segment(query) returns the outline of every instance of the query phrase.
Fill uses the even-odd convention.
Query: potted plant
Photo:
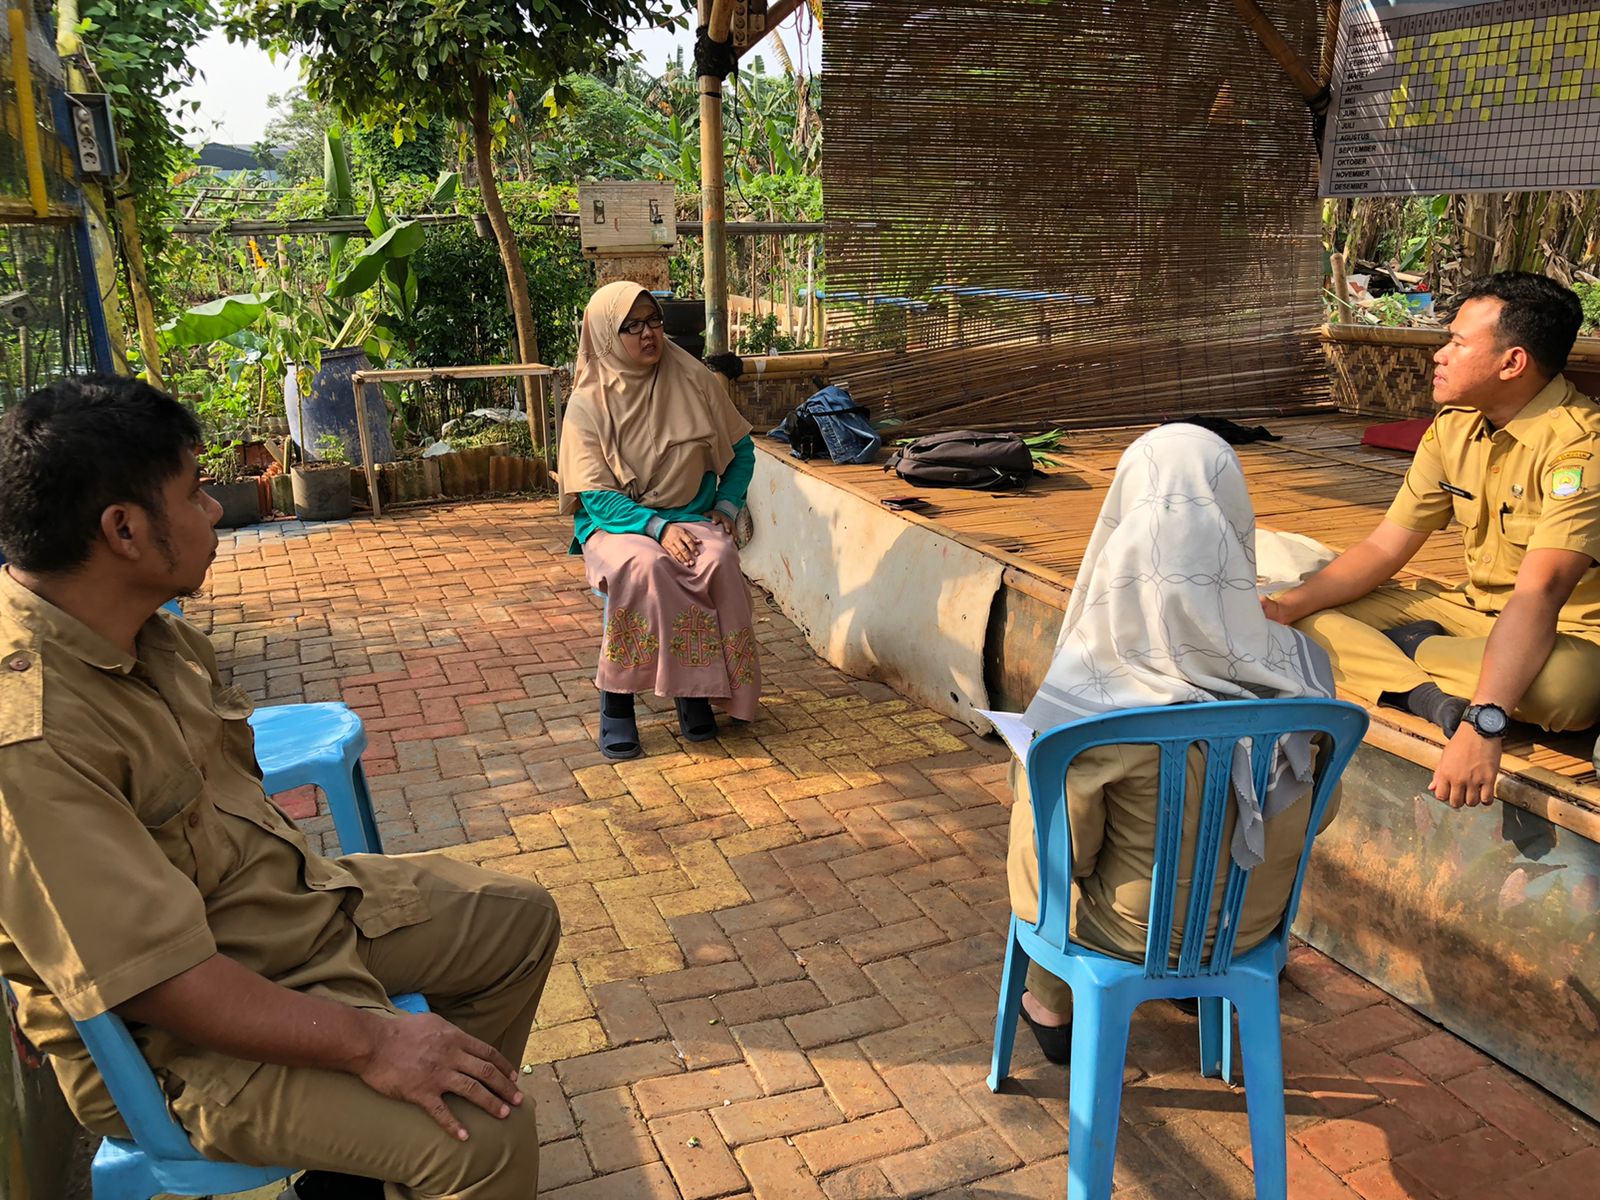
[[[217,523],[219,527],[232,528],[253,524],[261,519],[259,489],[256,479],[243,476],[239,441],[233,441],[206,449],[198,457],[202,473],[202,489],[222,507],[222,516]]]
[[[316,440],[316,461],[302,461],[292,469],[292,490],[296,516],[304,520],[330,520],[348,517],[352,510],[350,457],[342,440],[336,434],[324,434]]]

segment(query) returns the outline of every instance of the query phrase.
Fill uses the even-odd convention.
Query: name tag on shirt
[[[1473,494],[1463,489],[1441,480],[1438,485],[1442,490],[1454,496],[1470,501],[1476,499]]]

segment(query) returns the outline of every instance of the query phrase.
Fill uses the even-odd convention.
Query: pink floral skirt
[[[761,676],[750,595],[732,536],[712,522],[693,526],[702,547],[693,567],[676,562],[653,538],[640,534],[593,533],[582,548],[590,586],[606,595],[605,622],[596,682],[602,691],[633,693],[651,690],[664,697],[704,697],[736,719],[751,721],[757,713]]]

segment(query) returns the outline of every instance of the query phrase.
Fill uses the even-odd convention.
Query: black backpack
[[[953,431],[920,438],[900,448],[885,464],[885,470],[894,469],[906,482],[926,486],[950,486],[989,490],[1006,490],[1024,486],[1035,473],[1031,451],[1021,438],[1013,434],[972,431]]]

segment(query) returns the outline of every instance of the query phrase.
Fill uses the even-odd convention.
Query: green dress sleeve
[[[755,449],[751,435],[747,435],[734,445],[734,456],[719,482],[716,490],[714,507],[730,518],[736,519],[745,506],[749,485],[753,477],[755,462]]]
[[[716,477],[708,473],[697,496],[684,508],[656,510],[642,505],[619,491],[600,490],[581,493],[579,506],[574,518],[574,554],[597,531],[619,534],[642,534],[659,541],[668,524],[705,521],[712,505]]]
[[[575,515],[575,537],[580,544],[597,531],[621,534],[629,533],[644,534],[658,540],[666,522],[653,510],[638,503],[622,493],[607,489],[581,493],[579,510]]]

